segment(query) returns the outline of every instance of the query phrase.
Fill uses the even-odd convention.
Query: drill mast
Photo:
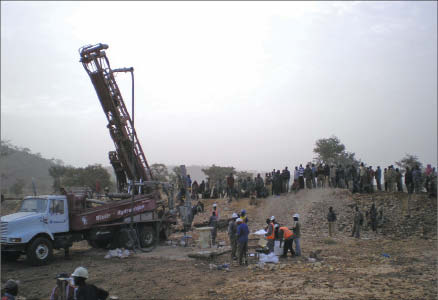
[[[108,45],[99,43],[95,45],[85,46],[79,50],[81,58],[80,61],[90,77],[104,112],[107,118],[110,135],[114,143],[116,151],[109,151],[109,157],[110,161],[115,171],[119,193],[128,190],[128,180],[135,182],[149,181],[154,180],[142,148],[137,136],[130,116],[127,110],[120,91],[114,77],[114,72],[133,72],[133,68],[111,69],[108,59],[104,50],[108,49]]]

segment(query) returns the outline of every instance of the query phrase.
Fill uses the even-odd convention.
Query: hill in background
[[[21,148],[13,145],[8,141],[1,141],[0,152],[1,153],[0,160],[1,192],[4,194],[14,194],[13,188],[21,186],[23,194],[29,195],[33,193],[32,182],[33,177],[38,194],[46,194],[52,192],[52,188],[53,180],[48,171],[49,167],[58,164],[62,164],[62,160],[52,159],[45,159],[38,153],[35,154],[30,152],[30,149],[26,148]]]

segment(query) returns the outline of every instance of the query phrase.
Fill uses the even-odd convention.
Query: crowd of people
[[[215,199],[227,196],[229,200],[242,198],[253,197],[261,198],[291,192],[297,192],[302,189],[331,188],[349,189],[354,193],[372,193],[376,191],[396,192],[419,193],[425,191],[432,197],[437,197],[437,170],[428,165],[423,171],[418,164],[412,168],[406,167],[405,171],[390,165],[382,170],[379,166],[375,169],[362,163],[357,167],[353,165],[318,164],[308,163],[305,167],[301,164],[294,169],[293,178],[287,166],[282,170],[273,170],[262,177],[260,173],[253,179],[250,175],[245,178],[238,177],[237,181],[232,173],[225,178],[219,179],[214,182],[208,178],[199,184],[196,180],[192,183],[190,178],[191,195],[193,199]]]

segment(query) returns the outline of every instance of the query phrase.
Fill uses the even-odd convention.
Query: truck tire
[[[47,264],[53,257],[53,247],[52,242],[48,239],[44,237],[40,237],[33,240],[30,244],[27,249],[27,261],[32,265],[38,266]]]
[[[139,232],[139,237],[140,243],[142,248],[150,247],[154,245],[156,240],[156,232],[152,225],[144,225],[140,227]]]
[[[2,260],[3,260],[7,262],[13,262],[17,260],[21,255],[21,253],[20,252],[4,251],[5,252],[1,252],[1,256]]]
[[[106,240],[88,240],[88,244],[93,248],[102,249],[106,249],[110,241]]]

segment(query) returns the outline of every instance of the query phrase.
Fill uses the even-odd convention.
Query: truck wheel
[[[110,242],[111,241],[103,240],[88,240],[88,244],[93,248],[103,249],[107,248],[107,247]]]
[[[53,257],[53,249],[52,242],[48,239],[44,237],[40,237],[32,241],[27,250],[27,258],[28,262],[32,265],[44,265],[48,263]]]
[[[156,233],[153,227],[149,225],[144,225],[140,228],[139,233],[139,238],[141,246],[142,247],[150,247],[153,245],[154,245],[156,238]]]
[[[1,252],[1,256],[2,260],[6,261],[7,262],[12,262],[17,260],[21,255],[21,253],[20,252],[16,252],[4,251],[5,252]]]

